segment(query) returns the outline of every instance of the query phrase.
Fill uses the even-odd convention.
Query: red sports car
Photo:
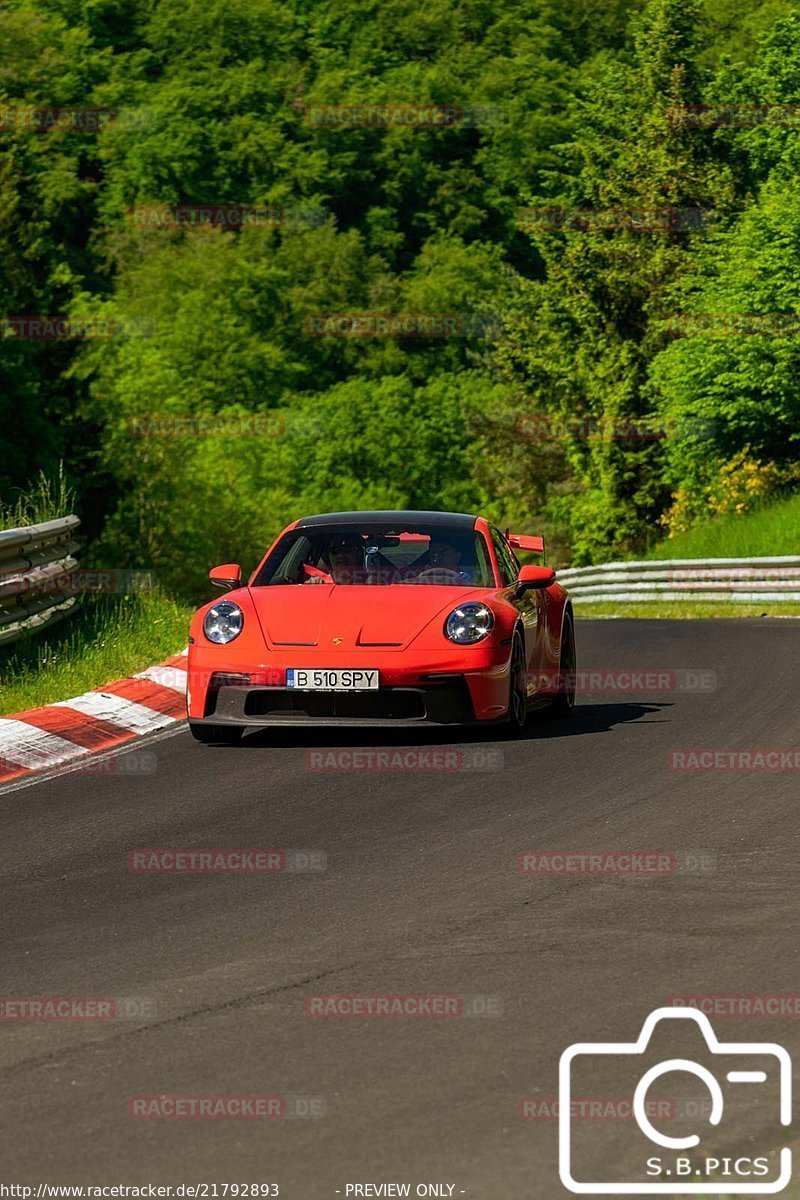
[[[507,724],[511,732],[520,732],[531,709],[545,706],[566,717],[574,707],[575,641],[572,606],[551,567],[520,565],[514,549],[544,553],[543,539],[502,533],[481,516],[425,511],[373,511],[311,515],[286,527],[245,585],[237,564],[216,567],[209,573],[213,584],[232,591],[227,598],[206,604],[194,615],[189,638],[189,725],[194,738],[205,743],[234,743],[248,728],[319,723],[323,725]]]

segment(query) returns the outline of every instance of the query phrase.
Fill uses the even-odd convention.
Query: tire
[[[243,727],[224,725],[206,725],[195,722],[189,721],[190,732],[194,739],[204,744],[221,745],[233,745],[239,742],[244,732]]]
[[[559,687],[564,680],[566,685],[552,701],[551,714],[555,717],[568,718],[573,714],[575,706],[575,681],[576,657],[574,619],[569,609],[564,619],[559,665]]]
[[[509,695],[507,733],[511,737],[521,736],[528,721],[527,700],[527,666],[523,639],[518,630],[515,630],[512,643],[509,678]]]

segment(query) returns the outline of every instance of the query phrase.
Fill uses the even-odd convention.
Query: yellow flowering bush
[[[688,530],[709,514],[719,516],[751,511],[754,506],[793,486],[800,484],[800,462],[784,468],[771,461],[763,462],[750,457],[750,446],[746,447],[720,466],[714,482],[699,493],[696,489],[678,488],[673,495],[672,503],[658,520],[666,530],[669,539]]]
[[[692,527],[701,518],[704,508],[705,497],[698,497],[696,493],[687,488],[678,488],[673,495],[673,501],[669,508],[659,517],[659,524],[666,529],[668,538],[672,538]]]
[[[749,445],[720,467],[717,479],[708,492],[708,510],[715,515],[749,512],[753,505],[775,494],[787,483],[787,472],[772,462],[763,462],[749,457]]]

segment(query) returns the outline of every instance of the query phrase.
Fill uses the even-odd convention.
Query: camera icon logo
[[[772,1194],[782,1191],[792,1179],[792,1150],[786,1145],[776,1154],[776,1141],[770,1142],[764,1154],[754,1157],[751,1151],[723,1156],[702,1145],[698,1133],[672,1136],[653,1126],[648,1109],[648,1093],[655,1082],[672,1073],[694,1077],[710,1095],[707,1136],[723,1125],[723,1119],[730,1106],[738,1113],[747,1100],[756,1100],[759,1128],[765,1120],[764,1104],[777,1107],[776,1139],[784,1140],[778,1128],[791,1125],[791,1057],[782,1045],[764,1042],[725,1043],[718,1041],[708,1017],[693,1008],[658,1008],[647,1017],[638,1040],[630,1043],[575,1043],[561,1055],[559,1071],[559,1167],[561,1182],[571,1192],[581,1194]],[[577,1101],[576,1074],[595,1080],[611,1072],[617,1080],[625,1066],[638,1081],[632,1089],[633,1147],[631,1161],[641,1166],[629,1172],[607,1166],[608,1155],[599,1160],[596,1136],[591,1144],[596,1160],[587,1162],[578,1152],[587,1127],[573,1119],[573,1102]],[[705,1044],[704,1053],[717,1072],[690,1058],[669,1057],[641,1071],[657,1026],[660,1033],[700,1034]],[[755,1093],[743,1093],[739,1085],[755,1085]],[[616,1175],[631,1173],[634,1179],[620,1180]],[[619,1153],[615,1142],[613,1148],[616,1161]]]

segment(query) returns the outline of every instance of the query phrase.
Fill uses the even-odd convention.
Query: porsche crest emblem
[[[333,644],[338,645],[342,644],[343,638],[339,636],[336,636],[332,638],[332,640]]]

